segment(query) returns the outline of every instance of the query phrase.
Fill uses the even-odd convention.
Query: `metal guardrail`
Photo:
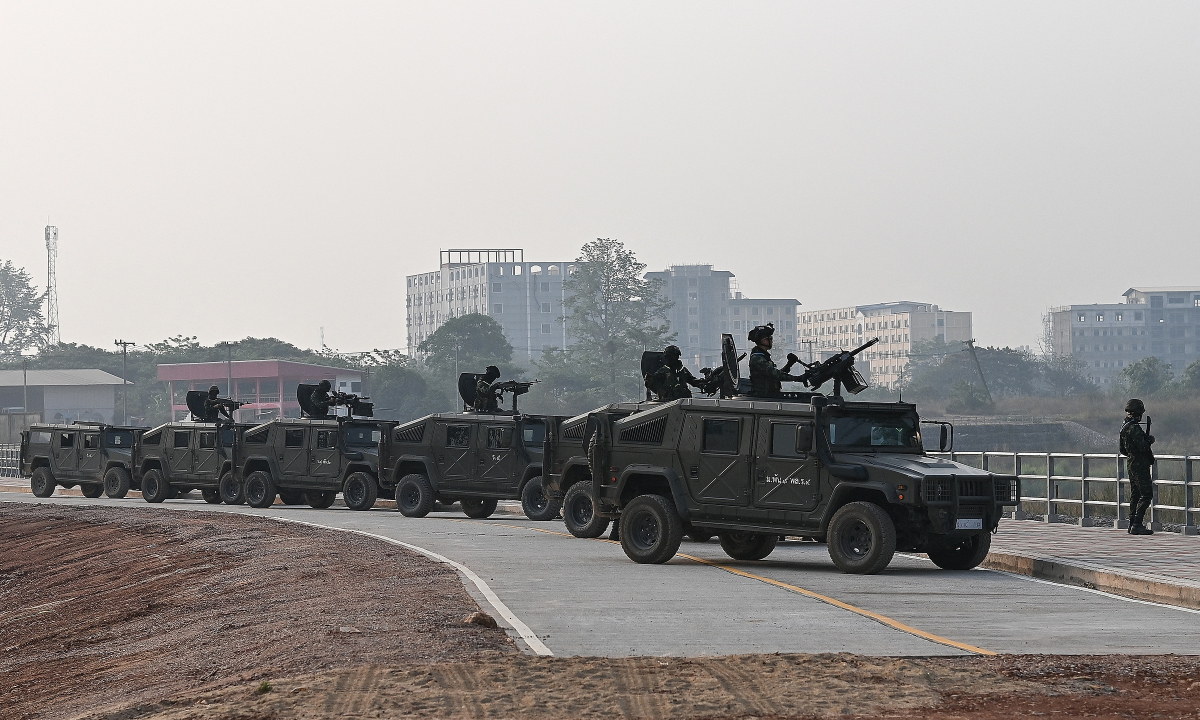
[[[1128,527],[1129,482],[1125,470],[1125,458],[1117,454],[1028,453],[1010,452],[951,452],[936,455],[995,473],[1017,475],[1021,481],[1021,502],[1015,512],[1015,516],[1042,515],[1048,523],[1063,517],[1077,518],[1081,526],[1111,526],[1122,529]],[[1168,455],[1158,457],[1152,468],[1154,495],[1148,514],[1151,529],[1160,530],[1164,524],[1176,526],[1185,535],[1199,534],[1194,518],[1200,514],[1195,489],[1199,483],[1200,456]]]
[[[0,444],[0,478],[20,478],[19,462],[20,444]]]

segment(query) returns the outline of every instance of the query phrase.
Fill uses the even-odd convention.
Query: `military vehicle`
[[[265,508],[273,504],[277,495],[286,504],[306,503],[315,508],[329,508],[340,491],[347,506],[354,510],[367,510],[373,507],[382,490],[385,497],[389,491],[380,488],[380,460],[395,422],[370,419],[374,407],[363,398],[345,394],[333,394],[334,404],[347,406],[347,415],[317,419],[310,399],[315,386],[301,383],[297,389],[297,399],[301,407],[302,417],[297,419],[277,419],[245,431],[238,467],[245,502],[252,507]]]
[[[20,473],[30,478],[33,495],[43,498],[51,496],[56,486],[73,487],[77,485],[86,497],[94,498],[104,494],[112,498],[124,498],[129,490],[141,487],[132,480],[132,449],[138,437],[146,428],[95,423],[35,424],[21,434]]]
[[[435,502],[450,503],[457,501],[468,518],[486,518],[494,513],[500,499],[520,499],[524,513],[532,520],[549,520],[558,516],[560,502],[548,497],[542,490],[542,454],[547,423],[557,419],[522,415],[516,408],[517,396],[526,393],[533,382],[507,382],[492,386],[513,393],[513,410],[474,411],[477,374],[463,373],[459,379],[459,389],[464,405],[463,412],[435,414],[399,425],[393,431],[389,451],[390,482],[395,489],[397,509],[407,517],[423,517],[433,510]]]
[[[222,488],[237,487],[237,454],[241,435],[253,424],[199,421],[205,416],[205,392],[192,390],[187,393],[186,400],[192,419],[172,422],[144,431],[136,443],[133,455],[133,479],[140,484],[143,499],[154,504],[200,488],[204,501],[213,504],[221,503],[240,504],[241,500],[234,495],[224,495]]]
[[[1004,506],[1018,503],[1019,478],[988,472],[928,455],[924,450],[920,419],[913,404],[900,402],[850,402],[841,396],[842,387],[855,394],[867,386],[853,366],[855,351],[843,352],[824,362],[806,365],[806,380],[811,390],[761,398],[736,394],[740,381],[732,337],[723,340],[725,398],[693,398],[637,405],[636,412],[614,405],[589,414],[582,439],[589,452],[589,488],[597,516],[619,520],[621,545],[629,558],[640,563],[662,563],[674,556],[686,531],[717,534],[726,553],[737,560],[759,560],[771,554],[780,536],[800,536],[827,542],[831,559],[842,572],[869,574],[885,569],[897,549],[925,553],[942,569],[970,569],[984,560]],[[941,451],[949,449],[953,428],[939,422]],[[835,392],[828,397],[814,390],[833,379]],[[578,418],[563,424],[573,431]]]

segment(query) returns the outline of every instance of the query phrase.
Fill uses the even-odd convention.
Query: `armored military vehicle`
[[[296,389],[303,416],[297,419],[277,419],[245,431],[238,467],[245,501],[251,507],[265,508],[273,504],[277,495],[286,504],[306,503],[315,508],[327,508],[332,505],[338,492],[342,493],[347,506],[354,510],[367,510],[373,507],[381,492],[379,462],[395,422],[370,419],[373,409],[366,399],[337,393],[333,402],[347,407],[348,413],[337,417],[315,418],[310,398],[315,386],[302,384]]]
[[[726,553],[739,560],[758,560],[770,555],[781,535],[807,537],[827,542],[832,560],[843,572],[869,574],[884,570],[897,550],[924,552],[943,569],[970,569],[984,560],[1004,506],[1017,504],[1019,478],[991,473],[928,455],[923,448],[922,423],[913,404],[900,402],[851,402],[841,396],[842,387],[855,394],[867,385],[853,368],[853,352],[844,352],[824,363],[805,366],[811,391],[767,397],[692,398],[640,405],[634,414],[619,406],[590,413],[583,436],[589,451],[590,489],[598,516],[620,520],[620,541],[627,556],[638,563],[662,563],[674,556],[685,532],[692,530],[717,534]],[[738,387],[737,353],[728,335],[724,342],[726,388]],[[952,428],[939,422],[942,451],[952,439]],[[833,379],[835,392],[829,397],[814,390]]]
[[[244,423],[205,422],[195,419],[205,417],[204,401],[206,394],[200,391],[189,391],[185,399],[193,420],[169,422],[144,432],[136,443],[133,455],[133,479],[140,484],[143,497],[147,502],[157,503],[199,488],[206,503],[218,504],[224,501],[239,505],[240,499],[232,495],[226,497],[222,492],[222,487],[236,487],[237,455],[241,434],[253,425]]]
[[[395,487],[397,510],[409,517],[423,517],[433,510],[435,502],[450,503],[458,501],[467,517],[484,518],[494,513],[500,499],[520,499],[525,513],[532,520],[550,520],[558,515],[560,504],[542,491],[542,453],[547,423],[558,419],[521,415],[516,408],[516,397],[528,390],[532,383],[512,381],[494,386],[513,394],[513,410],[474,411],[477,374],[463,373],[458,382],[464,405],[463,412],[430,415],[398,426],[394,429],[389,451],[390,483]]]
[[[132,480],[132,449],[137,438],[147,428],[96,423],[35,424],[21,434],[20,465],[21,474],[31,478],[31,488],[34,495],[42,498],[51,496],[56,486],[71,487],[78,485],[85,496],[94,498],[104,494],[113,498],[124,498],[129,490],[140,487]]]

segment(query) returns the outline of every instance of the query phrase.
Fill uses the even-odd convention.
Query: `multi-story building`
[[[1124,293],[1125,303],[1071,305],[1053,308],[1050,313],[1051,348],[1056,355],[1073,357],[1083,362],[1085,374],[1098,385],[1109,385],[1116,381],[1125,367],[1148,357],[1157,357],[1170,364],[1176,374],[1200,358],[1200,287],[1190,286],[1131,288]]]
[[[745,333],[756,325],[772,322],[776,326],[775,347],[785,352],[796,349],[795,316],[800,303],[797,299],[752,299],[737,290],[733,272],[714,270],[711,265],[674,265],[666,270],[646,273],[645,278],[662,281],[662,294],[673,303],[665,316],[676,335],[675,343],[680,347],[683,361],[694,370],[719,365],[722,333],[732,333],[740,346],[746,343]]]
[[[515,360],[533,361],[540,358],[543,351],[552,347],[563,348],[570,342],[569,321],[559,322],[564,315],[563,303],[567,296],[562,280],[575,270],[571,261],[525,262],[522,249],[454,249],[440,252],[439,270],[408,276],[406,292],[408,354],[416,356],[421,342],[450,318],[472,313],[488,314],[500,324],[513,347]]]
[[[908,365],[913,343],[924,340],[939,340],[949,343],[966,341],[972,338],[972,313],[947,311],[935,304],[901,301],[799,312],[797,330],[798,341],[806,350],[800,355],[802,359],[823,359],[841,350],[852,349],[875,337],[881,341],[859,355],[858,367],[874,386],[894,387],[899,383]]]

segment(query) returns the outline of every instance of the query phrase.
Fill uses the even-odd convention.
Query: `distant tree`
[[[1189,392],[1200,392],[1200,360],[1197,360],[1187,366],[1183,372],[1180,380],[1180,384],[1183,389]]]
[[[948,400],[947,412],[956,414],[988,414],[994,411],[994,406],[982,386],[959,380],[951,389]]]
[[[11,261],[4,261],[0,266],[0,356],[20,355],[23,351],[45,345],[52,329],[43,321],[41,306],[45,296],[37,291],[28,272],[15,266]]]
[[[426,355],[425,364],[434,371],[445,376],[453,375],[456,361],[460,372],[482,372],[487,365],[497,365],[507,375],[515,374],[515,370],[510,367],[513,349],[500,324],[488,315],[473,313],[449,319],[422,342],[417,349]]]
[[[1170,365],[1159,358],[1151,356],[1125,367],[1121,373],[1121,379],[1131,393],[1140,396],[1146,396],[1151,395],[1169,386],[1175,379]]]

